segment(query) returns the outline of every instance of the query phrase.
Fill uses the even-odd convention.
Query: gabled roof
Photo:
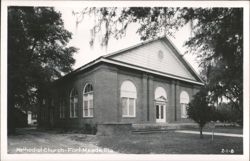
[[[162,37],[155,39],[144,42],[128,48],[120,50],[116,52],[104,56],[104,58],[108,58],[113,60],[117,60],[123,62],[147,68],[154,70],[157,70],[164,73],[177,76],[202,82],[201,78],[199,76],[191,66],[183,57],[171,41],[166,37]],[[163,53],[162,53],[164,57],[160,60],[157,56],[157,51],[163,51]],[[162,42],[164,43],[159,43]]]
[[[185,60],[178,50],[176,48],[172,42],[166,37],[160,37],[160,38],[149,40],[127,48],[105,55],[98,58],[90,62],[79,68],[67,75],[66,74],[67,77],[73,74],[75,74],[88,68],[98,63],[103,62],[116,65],[133,69],[143,71],[149,73],[158,75],[166,77],[184,81],[200,85],[204,85],[203,81],[202,80],[199,76],[194,70],[189,63],[185,61]],[[140,49],[148,44],[149,45],[157,41],[163,41],[166,45],[172,52],[176,59],[182,67],[183,71],[182,72],[186,71],[187,75],[179,74],[179,75],[172,71],[173,72],[169,72],[166,70],[158,70],[158,68],[154,68],[154,66],[150,68],[145,64],[139,64],[135,62],[126,61],[124,58],[124,54],[126,58],[128,53],[135,50],[140,48]]]

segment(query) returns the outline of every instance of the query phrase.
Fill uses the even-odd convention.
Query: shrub
[[[223,103],[219,104],[216,110],[218,116],[218,120],[222,122],[239,123],[240,125],[242,120],[242,116],[241,112],[233,107],[232,104],[228,103]]]
[[[88,124],[84,124],[83,129],[83,133],[88,134],[94,134],[94,136],[97,132],[97,125],[96,124],[92,124],[86,123]]]
[[[189,104],[187,109],[188,117],[193,120],[197,123],[198,123],[200,131],[200,138],[203,138],[202,130],[206,123],[214,119],[213,116],[213,107],[209,106],[208,92],[206,88],[202,88],[194,97],[194,98]]]

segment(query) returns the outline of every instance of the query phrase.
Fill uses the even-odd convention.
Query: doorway
[[[156,109],[156,122],[158,123],[162,123],[166,122],[166,105],[162,103],[156,103],[156,107],[155,105]]]

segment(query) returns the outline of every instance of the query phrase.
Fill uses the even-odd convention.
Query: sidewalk
[[[225,133],[221,133],[215,132],[214,135],[216,136],[220,136],[235,137],[243,137],[243,135],[241,134],[237,134]],[[183,133],[196,134],[200,134],[200,132],[199,131],[185,130],[176,130],[175,132],[179,133]],[[212,135],[212,132],[201,132],[205,135]]]

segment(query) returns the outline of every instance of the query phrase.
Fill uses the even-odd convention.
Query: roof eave
[[[79,73],[81,71],[93,66],[94,65],[100,62],[104,62],[116,64],[118,62],[111,58],[126,51],[131,50],[146,44],[153,42],[153,41],[162,40],[162,39],[170,44],[175,51],[174,53],[180,55],[178,56],[182,56],[178,50],[172,42],[166,37],[158,37],[158,38],[146,41],[130,47],[114,52],[107,55],[102,56],[80,67],[68,74],[57,80],[56,81],[56,82],[62,79],[67,78],[72,75],[75,74]],[[204,85],[204,83],[202,79],[199,76],[188,62],[182,57],[182,60],[188,68],[189,70],[189,72],[193,73],[199,81],[192,81],[190,82],[196,84],[200,85]],[[135,68],[139,70],[143,70],[143,67],[139,67],[131,64],[127,64],[125,65],[125,63],[119,62],[119,65],[128,67],[133,68]],[[180,79],[178,76],[172,76],[166,73],[164,74],[160,74],[160,72],[156,72],[154,71],[153,73],[157,74],[157,73],[161,75],[169,78]],[[191,80],[182,78],[181,80],[189,82]],[[154,70],[146,69],[149,73],[153,71]],[[179,57],[178,58],[181,60]]]
[[[203,86],[205,84],[202,82],[200,82],[193,80],[182,78],[165,73],[163,73],[155,71],[145,68],[141,67],[126,63],[115,60],[102,57],[101,57],[97,59],[96,60],[89,63],[79,68],[78,69],[78,70],[68,74],[69,75],[65,75],[68,77],[71,75],[76,74],[93,66],[97,64],[98,63],[103,62],[111,64],[116,65],[133,69],[145,72],[162,76],[168,78],[170,78],[183,81],[186,82]],[[64,77],[61,78],[64,78],[65,76]]]
[[[191,83],[199,85],[204,86],[204,84],[201,80],[200,82],[198,81],[188,79],[179,77],[177,76],[171,75],[167,73],[164,73],[151,70],[143,67],[137,66],[130,64],[126,63],[111,59],[103,58],[102,57],[101,61],[104,62],[117,65],[130,68],[149,73],[158,75],[169,78],[180,80],[182,81]]]

